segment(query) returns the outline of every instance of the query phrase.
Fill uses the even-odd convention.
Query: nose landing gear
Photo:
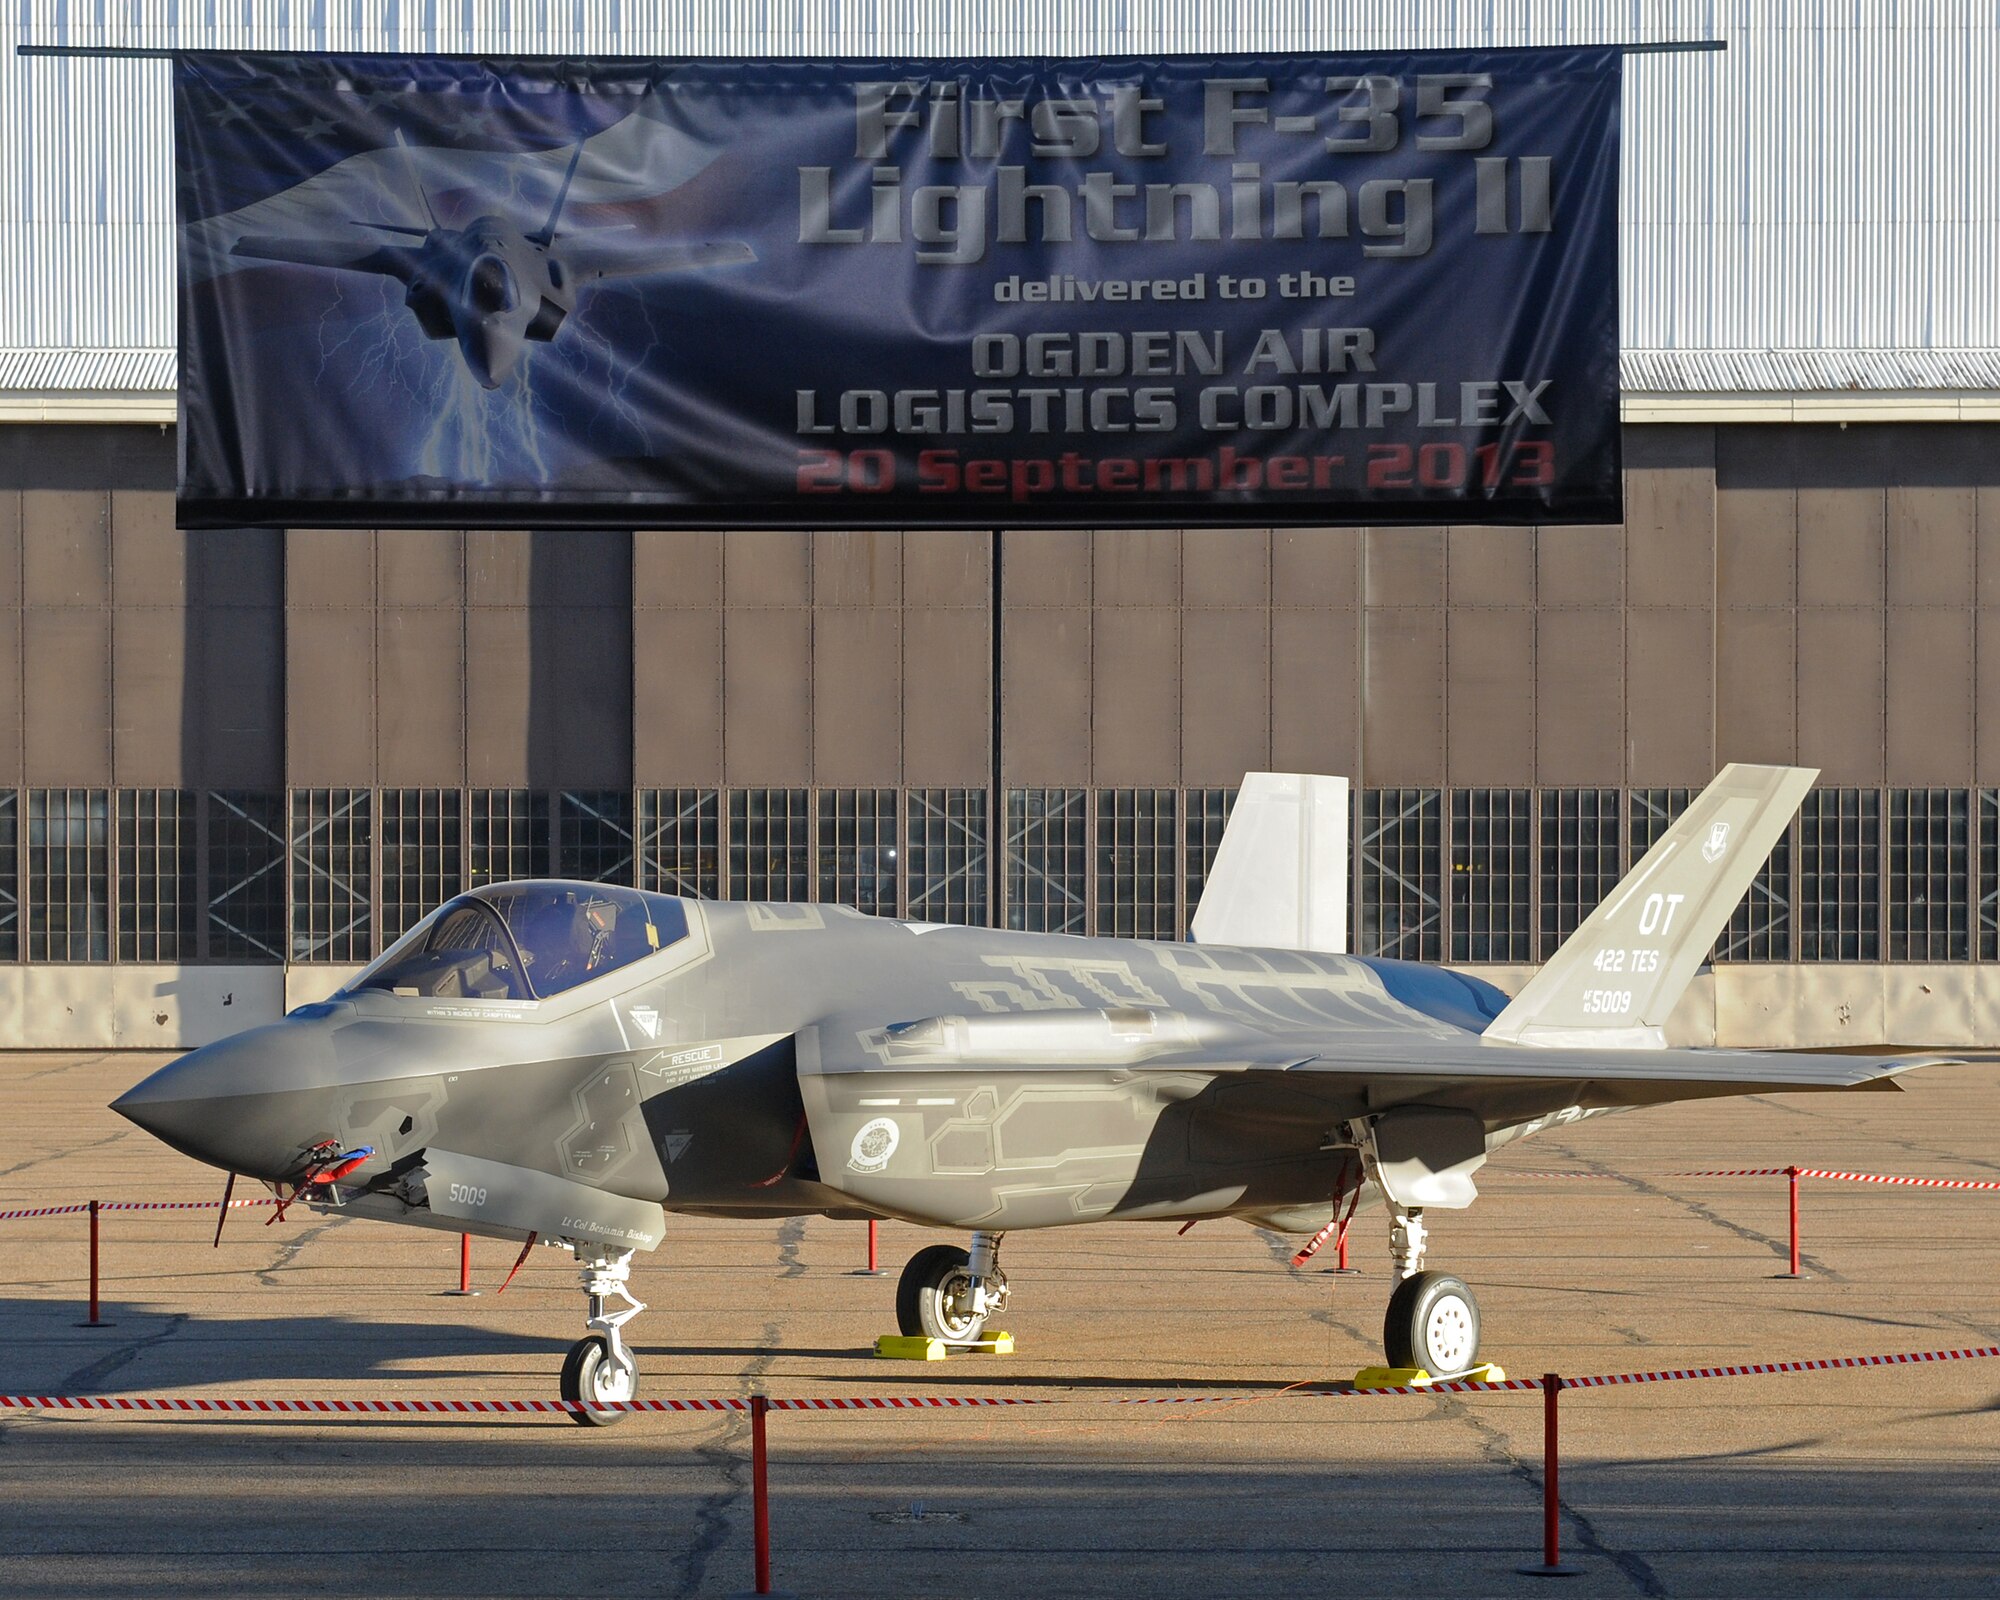
[[[608,1250],[598,1246],[573,1244],[588,1305],[587,1327],[592,1331],[570,1348],[562,1370],[561,1393],[563,1400],[588,1404],[634,1400],[638,1396],[637,1366],[621,1335],[622,1326],[647,1307],[627,1291],[633,1254],[632,1250]],[[585,1426],[612,1426],[630,1414],[621,1410],[584,1410],[569,1413],[574,1421]],[[623,1308],[607,1312],[605,1303],[614,1296],[626,1302]]]
[[[905,1336],[935,1339],[950,1343],[969,1343],[980,1339],[987,1317],[1003,1309],[1008,1299],[1008,1283],[998,1264],[998,1246],[1004,1234],[974,1231],[969,1252],[952,1245],[933,1245],[917,1252],[904,1267],[897,1289],[897,1317],[900,1332]]]

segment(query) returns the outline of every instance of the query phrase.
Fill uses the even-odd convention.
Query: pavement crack
[[[0,1178],[4,1178],[28,1169],[96,1149],[122,1140],[130,1133],[131,1129],[121,1129],[99,1139],[45,1153],[0,1169]]]
[[[794,1217],[786,1220],[778,1230],[779,1261],[783,1269],[779,1276],[783,1278],[795,1278],[803,1275],[806,1269],[798,1254],[804,1236],[805,1218]]]
[[[1509,1434],[1486,1419],[1475,1408],[1453,1397],[1438,1396],[1439,1416],[1464,1423],[1474,1435],[1483,1458],[1506,1471],[1529,1488],[1538,1507],[1546,1493],[1542,1468],[1516,1453]],[[1574,1531],[1574,1543],[1583,1551],[1615,1566],[1639,1594],[1661,1600],[1670,1593],[1651,1565],[1635,1553],[1614,1550],[1606,1545],[1590,1519],[1559,1493],[1557,1497],[1558,1511]]]
[[[58,1393],[70,1394],[93,1389],[111,1375],[133,1362],[143,1352],[175,1336],[190,1321],[190,1313],[170,1313],[160,1328],[145,1337],[128,1341],[94,1361],[67,1374],[59,1380]]]
[[[282,1287],[274,1275],[291,1266],[305,1247],[345,1220],[335,1217],[307,1230],[282,1244],[270,1266],[257,1271],[256,1276],[260,1283],[268,1287]]]

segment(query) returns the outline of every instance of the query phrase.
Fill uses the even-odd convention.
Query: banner
[[[1092,60],[586,60],[190,53],[176,57],[182,525],[875,527],[1615,522],[1621,518],[1617,361],[1619,51],[1587,49]]]

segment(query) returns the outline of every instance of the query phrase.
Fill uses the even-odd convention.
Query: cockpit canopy
[[[498,1000],[543,1000],[607,975],[689,936],[686,908],[678,899],[611,885],[543,881],[491,885],[448,902],[356,979],[350,988],[412,996]]]

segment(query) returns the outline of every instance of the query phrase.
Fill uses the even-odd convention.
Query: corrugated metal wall
[[[14,42],[92,45],[682,54],[1089,53],[1725,39],[1727,54],[1635,57],[1627,77],[1623,342],[1631,353],[1666,352],[1628,370],[1654,389],[1826,388],[1829,369],[1864,388],[2000,387],[2000,147],[1990,128],[1991,85],[2000,78],[2000,11],[1988,0],[1708,0],[1352,0],[1344,5],[1274,0],[1252,7],[1207,0],[1036,0],[987,7],[942,0],[349,0],[217,0],[198,8],[173,0],[21,0]],[[85,357],[54,363],[23,351],[164,351],[173,347],[171,146],[164,62],[26,59],[0,61],[0,389],[155,387],[162,363]],[[1812,351],[1821,359],[1743,361],[1711,352]],[[1844,363],[1824,352],[1872,352]]]

